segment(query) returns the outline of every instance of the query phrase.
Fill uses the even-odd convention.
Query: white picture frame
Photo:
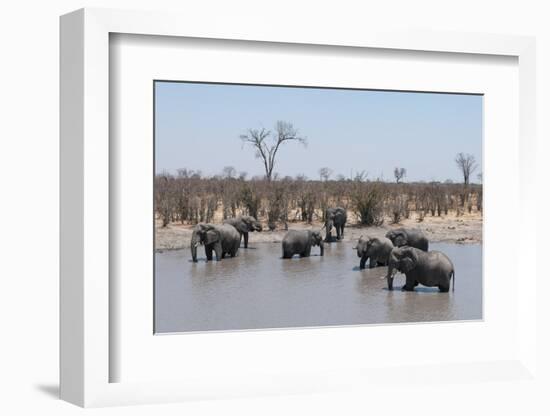
[[[329,391],[343,389],[351,383],[378,383],[398,376],[405,384],[429,382],[437,372],[445,381],[453,378],[475,382],[487,379],[525,380],[536,376],[536,311],[535,292],[537,272],[532,252],[520,245],[517,262],[522,264],[522,285],[517,287],[517,345],[510,354],[493,362],[483,358],[466,362],[450,361],[404,368],[370,367],[367,373],[337,365],[323,377],[314,372],[294,373],[288,368],[282,368],[279,374],[250,375],[239,378],[227,371],[216,376],[202,374],[196,369],[188,376],[173,382],[170,378],[144,382],[113,382],[112,368],[120,358],[111,346],[119,328],[110,321],[115,308],[112,294],[119,289],[109,278],[118,259],[109,258],[110,228],[115,220],[110,211],[110,176],[116,169],[110,156],[110,115],[109,34],[146,35],[213,39],[290,44],[434,52],[444,54],[499,55],[517,58],[519,70],[519,168],[518,211],[521,225],[518,230],[520,241],[535,241],[536,218],[531,214],[536,203],[532,181],[535,169],[535,42],[533,38],[516,36],[456,33],[433,33],[366,30],[359,35],[329,33],[321,30],[304,32],[298,28],[285,28],[284,32],[269,24],[242,32],[235,32],[236,22],[219,22],[214,26],[207,25],[200,19],[184,15],[99,9],[83,9],[61,17],[61,305],[60,374],[62,399],[83,406],[97,406],[190,400],[194,398],[237,397],[250,395]],[[286,331],[287,335],[303,342],[306,338],[321,341],[330,333],[341,329],[326,329],[322,331]],[[238,347],[242,333],[229,334],[233,348]],[[414,330],[403,327],[402,332]]]

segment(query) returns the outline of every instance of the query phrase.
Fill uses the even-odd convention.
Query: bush
[[[383,198],[382,186],[376,182],[360,182],[356,184],[356,188],[352,197],[353,209],[358,218],[360,224],[370,226],[374,225],[377,226],[382,225],[384,221]]]
[[[241,196],[241,200],[244,206],[247,210],[249,215],[253,216],[254,218],[258,218],[258,213],[260,206],[261,202],[261,198],[255,190],[253,190],[251,186],[247,184],[242,190]]]
[[[409,218],[408,199],[407,194],[393,194],[388,202],[388,206],[387,210],[392,224],[398,224],[402,218]]]

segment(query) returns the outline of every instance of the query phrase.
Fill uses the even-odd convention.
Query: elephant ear
[[[418,260],[418,257],[412,248],[407,248],[402,250],[402,256],[400,262],[400,268],[403,273],[405,273],[409,272],[415,268]]]
[[[197,230],[196,227],[193,231],[191,239],[191,247],[195,247],[200,244],[202,243]]]
[[[252,232],[257,231],[261,231],[261,224],[254,217],[250,216],[244,216],[246,217],[242,217],[242,219],[247,229],[247,231]]]
[[[317,231],[313,231],[311,234],[311,241],[312,245],[319,245],[319,244],[322,239],[321,232]]]
[[[395,233],[392,240],[396,246],[400,247],[401,246],[407,245],[407,240],[406,235],[404,232],[400,231]]]
[[[210,227],[206,229],[205,238],[205,244],[212,244],[218,242],[220,239],[220,232],[216,229],[214,227]]]
[[[241,220],[236,223],[235,227],[240,233],[246,233],[250,231],[250,228],[247,222],[242,218],[241,219]]]

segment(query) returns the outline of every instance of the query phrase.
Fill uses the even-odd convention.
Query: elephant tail
[[[451,271],[452,285],[452,290],[454,293],[455,279],[456,281],[455,276],[455,271],[453,270]]]

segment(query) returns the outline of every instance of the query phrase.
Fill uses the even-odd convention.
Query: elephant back
[[[289,230],[285,235],[283,239],[283,244],[293,244],[297,243],[300,244],[304,244],[311,241],[311,230]]]
[[[236,228],[232,225],[228,223],[221,224],[223,225],[218,226],[218,228],[222,233],[223,238],[235,238],[240,239],[240,235]]]

